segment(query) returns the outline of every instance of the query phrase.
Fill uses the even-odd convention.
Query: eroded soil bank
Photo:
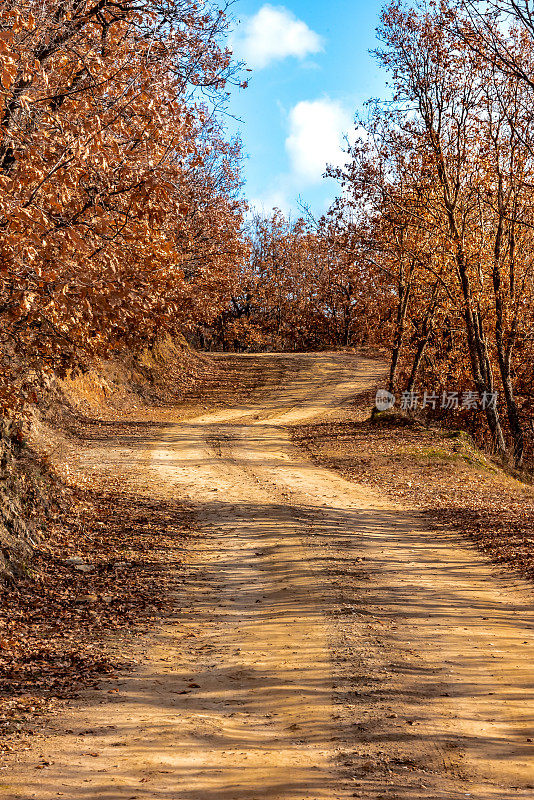
[[[195,527],[180,541],[181,563],[169,563],[160,587],[173,606],[166,617],[153,613],[135,637],[117,639],[113,646],[135,667],[92,688],[46,723],[29,750],[11,755],[0,775],[2,794],[12,800],[90,799],[227,800],[340,800],[344,798],[510,798],[534,796],[534,708],[532,666],[534,658],[534,615],[531,586],[498,574],[489,561],[449,530],[429,530],[417,513],[312,461],[290,438],[293,426],[334,417],[351,397],[380,379],[381,364],[349,354],[269,355],[231,357],[264,377],[250,396],[209,407],[144,411],[134,437],[127,427],[122,435],[102,424],[70,458],[74,474],[91,474],[95,487],[118,481],[134,508],[139,499],[170,510],[177,501],[195,517]]]

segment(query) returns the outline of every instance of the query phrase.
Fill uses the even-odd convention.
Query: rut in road
[[[533,743],[533,694],[534,618],[531,587],[502,578],[474,549],[448,533],[425,530],[418,516],[331,472],[312,465],[290,442],[290,425],[334,414],[353,393],[375,383],[382,371],[379,363],[345,354],[272,355],[241,357],[263,359],[265,375],[285,373],[284,384],[257,402],[209,412],[172,424],[144,448],[100,451],[101,466],[123,472],[131,492],[185,498],[196,509],[201,533],[188,544],[188,575],[177,575],[177,615],[139,645],[141,667],[121,681],[120,694],[111,698],[94,692],[55,722],[39,749],[14,766],[3,787],[11,798],[213,800],[340,800],[348,798],[534,798]],[[52,762],[45,771],[34,770],[42,757]]]

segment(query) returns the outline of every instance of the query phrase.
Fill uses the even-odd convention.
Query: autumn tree
[[[233,68],[222,38],[227,25],[224,13],[208,4],[181,0],[154,4],[81,0],[58,4],[3,1],[0,29],[1,120],[0,137],[0,257],[1,261],[0,310],[1,351],[3,363],[2,402],[5,409],[24,399],[30,388],[32,372],[64,371],[82,357],[149,342],[159,330],[188,323],[193,314],[217,314],[218,278],[226,276],[241,247],[241,205],[238,199],[238,148],[225,140],[214,111],[224,100]]]
[[[458,39],[445,11],[407,10],[395,4],[385,10],[380,34],[385,46],[378,55],[395,80],[395,125],[405,135],[409,148],[416,153],[424,188],[417,215],[430,221],[434,243],[442,264],[437,272],[455,313],[459,314],[463,323],[472,377],[480,396],[491,397],[496,390],[496,370],[504,395],[508,426],[513,439],[516,465],[521,463],[523,455],[523,435],[513,384],[513,357],[523,299],[531,282],[531,265],[526,250],[519,260],[518,236],[526,242],[531,237],[525,224],[531,216],[531,199],[527,176],[531,168],[529,147],[515,135],[523,106],[519,81],[494,72]],[[507,448],[497,406],[487,403],[485,411],[497,453],[504,454]],[[412,188],[406,195],[405,212],[408,217],[413,214]]]

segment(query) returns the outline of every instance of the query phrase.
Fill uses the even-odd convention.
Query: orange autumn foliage
[[[224,48],[225,16],[208,4],[179,0],[161,3],[70,0],[62,4],[2,1],[0,33],[0,352],[2,360],[0,402],[5,410],[21,404],[38,386],[41,375],[64,371],[89,356],[148,343],[161,331],[186,330],[192,319],[216,315],[232,266],[241,256],[242,205],[237,198],[239,146],[225,140],[213,109],[224,100],[233,69],[229,52]]]

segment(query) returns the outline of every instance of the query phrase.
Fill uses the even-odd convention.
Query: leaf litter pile
[[[355,397],[348,422],[345,410],[341,419],[331,422],[300,426],[293,430],[294,441],[305,448],[315,463],[337,470],[346,477],[386,493],[391,498],[419,511],[429,522],[429,526],[452,528],[469,538],[497,564],[512,568],[525,578],[534,581],[534,488],[507,475],[476,447],[468,434],[462,431],[431,427],[403,416],[391,415],[378,422],[368,418],[375,392],[367,392]]]
[[[72,490],[68,511],[56,511],[49,520],[46,538],[38,547],[25,576],[3,591],[0,610],[0,751],[18,750],[22,743],[16,740],[34,732],[36,715],[51,710],[59,700],[74,697],[80,688],[99,685],[99,679],[129,667],[128,662],[116,657],[116,646],[109,651],[108,640],[131,635],[152,619],[160,619],[173,608],[167,590],[173,583],[173,572],[180,564],[184,538],[192,528],[191,513],[178,504],[129,495],[117,487],[105,493],[88,490]]]

